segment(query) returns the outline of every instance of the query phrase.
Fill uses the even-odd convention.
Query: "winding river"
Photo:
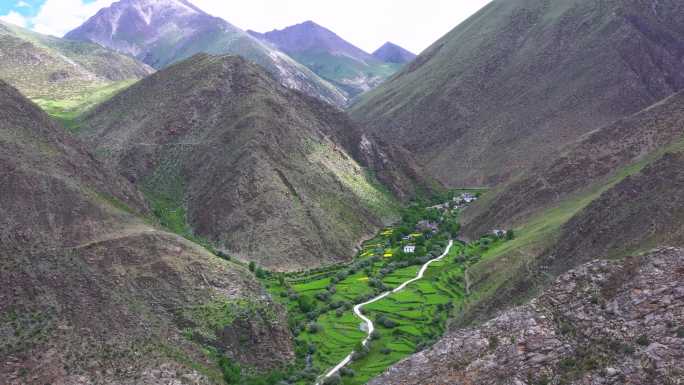
[[[432,263],[442,260],[450,251],[453,245],[453,240],[450,240],[448,245],[442,255],[425,263],[414,278],[403,283],[392,291],[387,291],[372,299],[366,302],[356,305],[353,310],[356,316],[362,320],[367,326],[367,335],[361,344],[365,347],[368,344],[375,329],[374,323],[362,313],[362,308],[365,306],[381,300],[389,295],[400,292],[410,284],[423,278],[424,274]],[[351,362],[354,351],[353,351],[347,356],[337,365],[320,378],[316,385],[320,385],[325,379],[331,377],[341,369]]]

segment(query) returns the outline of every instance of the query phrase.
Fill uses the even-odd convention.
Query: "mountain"
[[[223,374],[217,359],[224,355],[243,367],[266,371],[284,365],[294,358],[289,332],[279,307],[273,304],[252,274],[242,267],[222,260],[183,238],[159,229],[149,217],[149,210],[140,193],[126,180],[108,171],[77,141],[14,88],[0,81],[0,251],[0,358],[0,376],[5,384],[86,383],[112,384],[131,383],[162,384],[193,379],[193,383],[205,384],[219,382]]]
[[[264,67],[288,87],[299,90],[338,106],[344,105],[348,99],[343,93],[285,54],[264,44],[222,19],[211,16],[184,0],[121,0],[101,10],[79,27],[65,35],[66,39],[93,42],[132,56],[158,69],[190,57],[197,53],[223,54],[227,53],[242,56]]]
[[[139,185],[147,194],[156,213],[175,229],[207,240],[229,254],[276,269],[300,269],[348,259],[359,242],[396,216],[397,205],[392,195],[378,183],[365,166],[372,167],[380,180],[397,181],[386,185],[397,187],[419,178],[421,173],[402,157],[403,151],[390,149],[364,135],[336,108],[281,85],[259,67],[238,57],[199,54],[144,79],[98,107],[83,119],[79,131],[108,165]]]
[[[101,47],[96,44],[70,41],[40,34],[0,21],[0,78],[10,83],[27,96],[34,99],[66,99],[99,87],[122,81],[139,79],[153,72],[152,68],[129,57]]]
[[[417,55],[391,42],[387,42],[373,53],[372,56],[379,60],[389,63],[405,64],[415,59]]]
[[[431,46],[390,80],[362,97],[351,109],[352,116],[376,134],[413,150],[431,174],[450,186],[493,186],[513,179],[538,160],[553,155],[560,148],[585,134],[638,111],[682,89],[684,85],[684,74],[678,69],[684,52],[684,6],[678,1],[604,1],[599,4],[590,0],[495,0]]]
[[[311,21],[281,29],[263,33],[247,31],[252,35],[266,42],[289,55],[322,77],[346,92],[352,97],[367,91],[375,87],[387,78],[399,70],[400,65],[393,62],[387,62],[379,59],[367,53],[341,38],[333,32]]]
[[[681,290],[682,275],[684,271],[684,250],[667,248],[623,261],[593,261],[563,275],[532,303],[504,312],[492,320],[476,327],[454,330],[434,346],[397,364],[380,377],[371,381],[369,385],[485,384],[494,385],[515,383],[538,384],[560,383],[565,384],[664,384],[680,382],[684,377],[679,361],[684,352],[683,346],[684,333],[681,309],[684,305]]]
[[[462,214],[464,238],[475,238],[494,229],[513,229],[517,237],[504,248],[489,251],[486,260],[469,270],[473,291],[484,291],[463,314],[461,324],[467,324],[474,319],[483,320],[545,286],[549,279],[594,258],[600,257],[621,258],[643,252],[659,246],[684,247],[684,237],[681,224],[684,217],[680,192],[684,175],[682,171],[684,147],[684,93],[680,92],[640,111],[590,133],[558,152],[555,157],[540,162],[517,179],[494,190]]]
[[[680,92],[641,111],[587,134],[579,140],[559,151],[555,158],[537,164],[517,180],[503,187],[484,204],[475,206],[463,216],[471,237],[498,226],[511,227],[544,210],[577,197],[591,195],[612,185],[623,178],[635,169],[658,159],[669,149],[676,150],[684,138],[681,128],[684,123],[684,93]]]

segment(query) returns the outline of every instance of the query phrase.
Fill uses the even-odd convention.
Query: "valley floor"
[[[446,330],[448,320],[466,305],[468,295],[467,268],[478,261],[485,250],[505,243],[506,239],[491,235],[468,244],[448,240],[458,233],[458,209],[439,209],[414,206],[404,213],[403,222],[394,227],[383,229],[375,238],[364,243],[358,256],[352,263],[299,273],[279,274],[257,271],[270,293],[288,309],[290,326],[296,337],[297,365],[289,379],[300,385],[309,385],[314,383],[356,385],[364,384],[398,361],[435,343]],[[429,222],[429,217],[438,218],[439,228],[433,231],[417,232],[416,224]],[[416,254],[404,253],[403,246],[417,244]],[[372,330],[358,315],[362,305],[364,318],[373,323]]]

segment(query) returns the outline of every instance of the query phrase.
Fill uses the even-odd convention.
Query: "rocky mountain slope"
[[[586,133],[634,113],[682,89],[684,77],[679,69],[684,52],[681,43],[684,39],[684,9],[681,2],[673,0],[657,1],[524,0],[495,0],[434,44],[392,79],[365,95],[352,109],[352,116],[372,130],[415,151],[433,175],[451,186],[493,185],[510,180],[538,160],[547,156]]]
[[[558,153],[555,158],[537,164],[521,177],[497,191],[490,199],[479,203],[465,213],[463,218],[470,236],[476,236],[493,228],[504,227],[513,227],[540,212],[562,202],[597,191],[622,178],[634,168],[657,159],[667,147],[675,146],[684,139],[684,93],[678,93],[643,110],[636,114],[625,117],[613,123],[587,134]]]
[[[39,98],[62,99],[79,94],[85,91],[119,81],[139,79],[153,72],[152,68],[129,57],[91,43],[75,42],[43,35],[0,21],[0,78],[18,88],[22,93],[31,98]]]
[[[498,228],[513,229],[517,237],[506,246],[485,252],[482,261],[469,270],[472,289],[477,294],[458,322],[463,326],[474,320],[485,320],[498,311],[522,300],[549,283],[549,279],[596,257],[621,257],[663,245],[684,247],[682,235],[681,189],[684,143],[682,124],[684,100],[680,92],[639,112],[590,133],[558,153],[556,157],[538,164],[518,179],[491,192],[463,213],[464,236],[473,238]]]
[[[286,53],[325,79],[333,83],[352,97],[372,89],[400,69],[402,62],[385,61],[367,53],[341,38],[333,32],[311,21],[307,21],[284,29],[261,33],[253,31],[247,31],[252,35],[270,44]]]
[[[340,111],[315,99],[283,87],[259,67],[237,57],[200,54],[150,76],[100,106],[85,118],[80,128],[81,135],[95,145],[98,153],[109,165],[143,188],[158,214],[167,218],[177,229],[207,239],[229,254],[277,269],[300,269],[350,258],[358,242],[395,215],[396,203],[390,193],[377,183],[364,166],[371,167],[388,186],[408,192],[421,174],[400,151],[373,141],[364,135]]]
[[[240,55],[262,66],[277,77],[285,85],[339,106],[346,104],[347,100],[346,96],[333,86],[282,52],[271,48],[224,20],[207,14],[185,0],[121,0],[101,10],[81,26],[65,35],[67,39],[93,42],[133,56],[155,68],[160,69],[199,53]]]
[[[220,381],[222,374],[216,360],[223,354],[245,367],[265,371],[288,362],[293,356],[291,338],[281,313],[246,269],[219,259],[202,248],[178,236],[160,230],[147,218],[148,210],[141,194],[127,181],[109,172],[80,144],[11,86],[0,81],[0,226],[0,371],[0,376],[5,384],[111,384],[132,383],[167,384],[171,381],[201,384]]]
[[[389,369],[386,374],[370,382],[371,385],[474,384],[486,385],[503,384],[677,384],[684,381],[684,373],[680,364],[684,358],[684,250],[665,248],[640,257],[629,258],[624,261],[597,261],[589,263],[563,275],[539,297],[527,305],[504,312],[494,319],[478,327],[455,330],[433,347],[417,354]]]
[[[372,53],[372,56],[384,62],[401,64],[405,64],[415,59],[417,55],[395,44],[390,42],[386,42],[385,44]]]

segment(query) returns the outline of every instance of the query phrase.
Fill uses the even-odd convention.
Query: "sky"
[[[420,52],[490,1],[484,0],[329,0],[189,0],[208,13],[222,18],[243,29],[250,29],[262,32],[282,28],[308,20],[312,20],[336,33],[346,40],[369,52],[373,51],[389,40],[416,53]],[[115,0],[0,0],[0,19],[15,24],[46,34],[60,36],[77,27],[101,8],[109,5]]]

